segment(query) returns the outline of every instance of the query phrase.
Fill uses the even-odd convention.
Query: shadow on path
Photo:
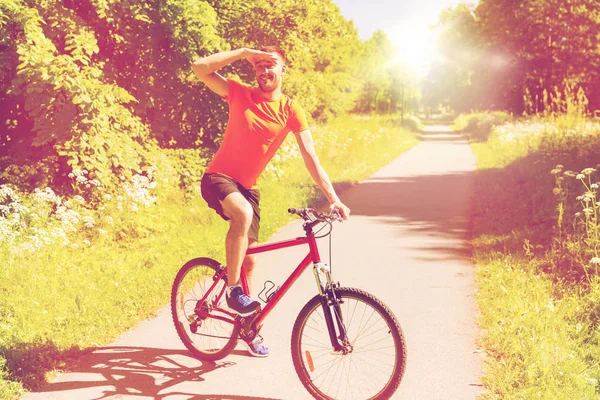
[[[69,369],[69,373],[59,376],[55,381],[44,386],[40,391],[48,393],[96,388],[94,397],[89,398],[96,400],[125,396],[132,396],[150,397],[154,399],[163,399],[173,396],[189,396],[188,399],[205,400],[277,400],[272,398],[219,394],[199,394],[184,390],[177,386],[183,383],[204,381],[204,375],[220,368],[229,368],[237,363],[226,361],[215,362],[203,361],[190,357],[188,350],[179,350],[139,347],[103,347],[84,357]]]
[[[352,216],[368,216],[397,227],[396,231],[398,235],[432,239],[420,243],[416,249],[423,251],[423,260],[434,253],[436,258],[441,254],[463,257],[470,257],[470,248],[466,240],[470,237],[471,221],[471,204],[473,200],[474,166],[471,166],[472,154],[465,140],[455,133],[440,131],[430,131],[423,134],[423,148],[413,148],[414,153],[405,155],[411,160],[394,166],[392,170],[380,173],[347,191],[343,195],[344,202],[351,210]],[[464,146],[463,150],[455,147],[454,144]]]

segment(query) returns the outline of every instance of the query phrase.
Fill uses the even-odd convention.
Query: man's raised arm
[[[240,59],[246,59],[254,65],[261,58],[277,60],[272,54],[245,48],[244,48],[213,54],[198,60],[192,64],[192,69],[195,75],[209,87],[214,92],[221,96],[227,96],[229,92],[229,87],[227,81],[224,77],[217,73],[218,70]]]

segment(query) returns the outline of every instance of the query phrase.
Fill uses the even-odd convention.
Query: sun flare
[[[438,58],[439,54],[437,44],[437,36],[436,32],[429,28],[428,24],[425,22],[414,20],[404,22],[394,27],[388,34],[392,43],[396,46],[398,54],[395,61],[408,66],[418,72],[424,71],[429,65]]]

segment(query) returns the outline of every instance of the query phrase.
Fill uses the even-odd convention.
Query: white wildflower
[[[85,202],[85,199],[81,196],[79,195],[77,195],[73,197],[73,201],[74,200],[82,204],[86,203]]]
[[[576,179],[579,180],[583,180],[585,177],[585,175],[583,174],[578,174],[577,176],[576,174]]]
[[[68,174],[69,179],[70,178],[74,178],[75,176],[75,174],[71,172],[71,173]]]
[[[19,201],[19,198],[17,194],[13,189],[6,185],[0,185],[0,201],[4,201],[9,198],[13,200],[14,201]]]
[[[103,235],[107,234],[107,230],[103,229],[98,229],[98,233],[101,235]]]
[[[581,173],[586,175],[590,175],[597,170],[593,168],[585,168]]]
[[[109,193],[105,193],[103,197],[105,201],[110,201],[112,197]]]
[[[93,217],[91,216],[84,216],[83,219],[83,226],[86,228],[93,228],[95,225],[95,221]]]
[[[66,239],[66,232],[61,228],[55,227],[49,232],[52,237],[55,238],[61,238]]]
[[[85,176],[81,175],[79,175],[78,177],[77,175],[76,182],[79,183],[84,183],[88,181],[88,180]]]
[[[600,265],[600,257],[594,257],[590,260],[590,264],[593,265]]]
[[[110,216],[105,216],[104,218],[104,222],[109,225],[113,225],[114,223],[113,218]]]
[[[90,245],[91,247],[91,243],[88,239],[84,239],[83,242],[83,244],[89,247]]]
[[[39,189],[35,189],[33,194],[34,200],[40,203],[46,202],[49,203],[53,203],[59,206],[62,202],[61,198],[53,192],[52,188],[46,187],[43,191]]]
[[[589,187],[593,190],[597,190],[600,186],[596,183],[593,184]]]
[[[584,210],[583,208],[583,213],[586,215],[591,215],[593,213],[593,209],[589,208],[585,208]]]
[[[76,225],[80,222],[80,214],[76,211],[67,208],[63,206],[59,206],[56,211],[55,216],[60,221],[63,228],[68,231],[73,232],[77,231]]]
[[[71,246],[72,248],[77,249],[79,247],[77,243],[73,243]]]

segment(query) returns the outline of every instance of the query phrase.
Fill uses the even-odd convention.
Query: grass
[[[223,240],[228,226],[198,196],[196,184],[203,171],[186,170],[174,180],[165,164],[143,185],[138,187],[135,196],[97,196],[106,200],[99,204],[77,203],[76,199],[61,199],[54,195],[13,194],[0,197],[0,206],[12,208],[9,214],[0,214],[0,258],[3,262],[0,274],[0,399],[17,398],[26,391],[40,387],[52,371],[68,368],[69,363],[94,347],[108,343],[140,321],[153,316],[156,310],[168,303],[170,288],[177,270],[186,260],[202,255],[224,260]],[[365,178],[417,143],[414,133],[399,127],[399,118],[384,117],[354,118],[346,117],[312,129],[319,156],[336,187],[343,189]],[[293,218],[286,213],[287,207],[318,203],[322,199],[304,167],[291,134],[260,180],[262,217],[260,237],[264,240]],[[74,222],[65,217],[58,223],[58,204],[64,205],[67,200],[72,211],[86,217]],[[152,199],[146,205],[133,198]],[[65,235],[52,236],[57,231]]]
[[[487,398],[496,399],[598,399],[598,382],[600,372],[596,363],[599,355],[598,336],[584,306],[588,304],[590,299],[576,287],[558,284],[549,276],[540,273],[535,263],[528,263],[522,257],[497,254],[493,254],[485,262],[479,257],[478,283],[479,289],[478,303],[482,313],[479,323],[484,328],[486,333],[481,342],[488,355],[484,383],[489,392]],[[594,296],[598,296],[598,287],[594,287]]]
[[[553,117],[524,119],[499,125],[492,129],[487,141],[471,143],[480,166],[476,176],[472,210],[473,214],[472,239],[477,270],[479,324],[484,332],[480,342],[487,354],[484,382],[488,392],[483,399],[597,399],[600,395],[600,328],[600,281],[597,269],[590,267],[590,262],[600,243],[586,235],[581,215],[582,202],[576,198],[588,191],[575,176],[579,174],[555,168],[558,163],[577,172],[597,165],[600,152],[600,129],[599,124],[580,116],[558,115]],[[597,220],[592,225],[588,220],[587,229],[598,230]],[[584,179],[600,180],[600,175],[592,173]]]

